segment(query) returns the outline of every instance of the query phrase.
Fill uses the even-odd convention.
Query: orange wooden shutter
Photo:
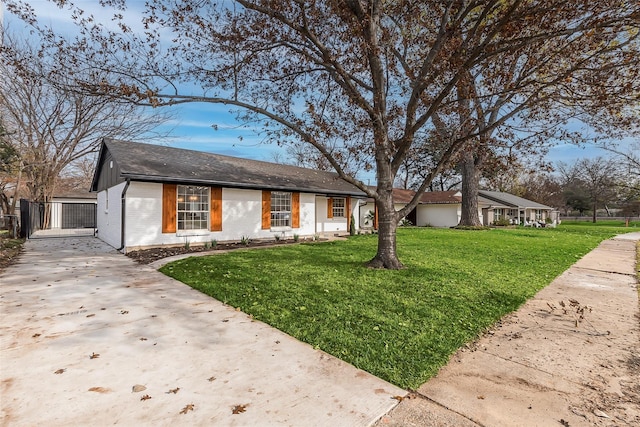
[[[271,229],[271,192],[267,190],[262,190],[262,229]]]
[[[162,201],[162,233],[175,233],[177,225],[176,217],[177,213],[177,184],[163,184]]]
[[[211,187],[210,192],[210,231],[222,231],[222,187]]]
[[[351,211],[351,197],[347,197],[345,201],[345,214],[347,221],[347,231],[351,230],[350,229]]]
[[[378,230],[378,211],[377,204],[375,204],[374,207],[374,229]]]
[[[327,200],[327,218],[333,218],[333,198],[329,197]]]
[[[300,228],[300,194],[299,192],[296,192],[292,193],[292,228]]]

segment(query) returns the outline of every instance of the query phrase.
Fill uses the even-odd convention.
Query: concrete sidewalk
[[[146,266],[138,265],[94,237],[29,240],[19,262],[0,275],[1,340],[0,349],[0,374],[1,426],[135,425],[164,426],[198,425],[235,426],[369,426],[398,403],[393,397],[407,395],[405,391],[294,339]]]
[[[636,243],[640,238],[640,233],[630,233],[603,242],[511,315],[507,316],[492,330],[468,348],[459,351],[435,378],[425,384],[409,399],[404,399],[395,409],[378,421],[377,426],[409,427],[430,426],[640,426],[640,320],[636,273]],[[584,311],[583,319],[577,311]]]

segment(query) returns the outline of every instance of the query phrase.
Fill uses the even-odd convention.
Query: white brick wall
[[[419,205],[416,212],[416,220],[418,226],[424,226],[429,225],[435,227],[451,227],[455,226],[459,223],[461,212],[461,204],[430,204],[428,205]]]
[[[339,232],[348,232],[347,227],[347,218],[327,218],[327,209],[328,197],[322,196],[315,196],[316,226],[316,232],[319,234],[333,234]],[[352,212],[356,211],[357,205],[356,199],[352,198],[351,203]],[[356,213],[354,216],[358,216]]]
[[[301,237],[313,236],[315,234],[316,216],[315,202],[319,199],[325,201],[323,214],[326,221],[326,198],[303,192],[300,196],[300,228],[261,230],[262,210],[262,191],[223,188],[222,197],[222,232],[196,231],[169,233],[162,233],[162,184],[153,183],[131,182],[126,195],[126,219],[125,223],[126,233],[125,242],[126,250],[144,247],[167,245],[184,245],[187,241],[191,244],[205,243],[214,239],[219,242],[228,241],[238,241],[244,236],[254,239],[261,238],[273,238],[277,235],[291,238],[295,233]],[[109,189],[109,212],[107,213],[104,207],[106,203],[106,191],[98,194],[98,217],[99,237],[107,243],[116,248],[120,246],[120,198],[124,184]],[[346,230],[346,219],[328,220],[338,226],[342,223],[341,230]]]
[[[121,183],[97,194],[97,229],[99,238],[115,248],[119,248],[121,244],[121,199],[122,191],[126,183]]]

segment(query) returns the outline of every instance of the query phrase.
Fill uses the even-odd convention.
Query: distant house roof
[[[91,187],[92,191],[97,191],[100,170],[103,166],[106,150],[110,153],[118,167],[121,178],[137,181],[177,183],[200,185],[213,185],[236,188],[296,191],[336,195],[348,195],[365,198],[365,193],[356,187],[340,178],[336,173],[267,162],[239,158],[204,152],[104,138],[102,144],[98,163]]]
[[[539,203],[516,196],[508,193],[492,191],[479,190],[479,202],[482,202],[486,204],[494,205],[498,204],[502,206],[516,208],[527,208],[551,210],[553,208]]]
[[[424,192],[420,198],[419,204],[452,204],[461,203],[461,193],[457,190],[453,190],[449,191]],[[405,204],[409,203],[415,194],[415,191],[412,190],[393,188],[393,197],[394,203],[403,203]]]

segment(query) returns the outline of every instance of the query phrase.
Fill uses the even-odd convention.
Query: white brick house
[[[357,212],[358,200],[365,197],[363,192],[340,178],[334,173],[155,145],[103,139],[91,189],[97,196],[97,236],[110,245],[125,252],[142,248],[169,245],[200,244],[213,241],[237,241],[245,237],[253,239],[271,239],[277,236],[291,237],[296,234],[301,237],[348,232],[352,213]],[[354,226],[359,227],[357,213]]]

